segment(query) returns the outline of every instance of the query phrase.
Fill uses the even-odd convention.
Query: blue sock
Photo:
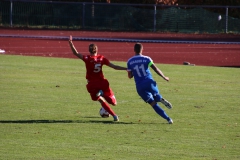
[[[160,106],[156,103],[153,107],[153,108],[158,115],[160,115],[160,116],[168,121],[170,120],[170,118]]]

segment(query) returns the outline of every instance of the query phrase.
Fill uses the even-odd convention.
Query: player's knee
[[[114,100],[110,99],[112,100],[108,101],[108,103],[114,106],[118,105],[117,104],[117,102],[114,98]],[[106,98],[106,100],[107,100],[107,99]]]
[[[154,100],[157,102],[160,102],[162,98],[159,94],[158,94],[154,96]]]
[[[101,96],[99,96],[97,100],[101,103],[103,103],[107,101]]]
[[[150,99],[146,102],[148,103],[152,106],[153,106],[157,103],[156,102],[155,100],[151,98],[152,99]]]
[[[117,101],[114,95],[112,97],[111,95],[109,101],[111,102],[108,102],[114,106],[118,105],[117,104]]]

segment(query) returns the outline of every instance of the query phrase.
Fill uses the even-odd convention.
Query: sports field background
[[[5,55],[0,55],[0,99],[0,141],[0,159],[55,160],[83,159],[88,160],[98,159],[131,160],[135,159],[142,160],[148,159],[155,160],[163,159],[202,160],[239,160],[239,132],[239,113],[240,74],[239,68],[221,67],[209,67],[213,66],[226,66],[239,67],[239,44],[234,44],[229,42],[238,42],[238,37],[234,35],[199,35],[167,34],[107,32],[27,30],[0,29],[0,48],[5,50]],[[173,109],[169,110],[162,106],[175,122],[170,126],[165,120],[160,117],[145,103],[140,99],[135,90],[134,80],[128,80],[126,71],[117,71],[105,66],[104,71],[118,100],[118,106],[114,107],[115,112],[119,115],[120,121],[116,123],[112,122],[112,117],[105,119],[100,117],[98,113],[100,107],[98,103],[91,100],[86,90],[85,68],[82,62],[72,55],[67,40],[69,34],[79,38],[83,37],[147,39],[164,39],[170,41],[166,43],[144,43],[144,54],[151,56],[161,70],[170,78],[170,82],[165,81],[155,74],[152,76],[157,80],[161,94],[173,104]],[[99,52],[118,65],[126,65],[126,60],[133,55],[133,48],[134,42],[90,41],[74,40],[75,47],[84,54],[88,54],[88,44],[94,42],[99,46]],[[182,66],[183,61],[189,61],[197,66]],[[210,40],[215,43],[202,43]],[[229,43],[219,44],[214,42],[225,42]],[[187,39],[189,43],[182,42]],[[63,57],[61,58],[48,58],[50,57]],[[170,43],[174,40],[179,42]]]
[[[176,160],[239,160],[240,141],[239,114],[240,68],[220,67],[191,66],[160,64],[155,64],[170,78],[170,82],[165,81],[154,73],[153,75],[159,86],[161,94],[173,104],[173,109],[170,110],[163,106],[167,113],[174,121],[174,125],[169,125],[165,120],[158,116],[150,106],[142,101],[136,92],[133,79],[127,79],[127,71],[117,71],[105,66],[104,71],[118,100],[118,105],[113,108],[120,118],[120,122],[114,123],[112,118],[101,118],[98,113],[100,106],[97,102],[93,102],[89,96],[85,87],[86,83],[84,63],[77,59],[11,55],[0,55],[0,91],[0,131],[0,159],[17,160],[15,159],[34,160],[104,160],[108,159],[121,160],[144,160],[148,159],[155,160],[163,159]],[[113,62],[116,64],[124,66],[126,62]]]

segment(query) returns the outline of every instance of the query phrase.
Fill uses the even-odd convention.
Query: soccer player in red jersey
[[[127,68],[116,65],[115,65],[102,55],[98,54],[98,48],[95,44],[91,44],[89,45],[89,49],[90,55],[83,55],[77,51],[72,41],[72,37],[70,34],[69,40],[69,44],[74,55],[81,59],[85,62],[86,70],[86,76],[87,82],[88,82],[86,86],[87,90],[90,94],[93,101],[99,101],[104,109],[111,115],[113,116],[114,120],[115,121],[119,121],[118,117],[114,112],[109,105],[110,104],[115,105],[113,106],[117,105],[117,102],[113,92],[109,85],[109,83],[107,79],[105,79],[102,70],[102,66],[105,65],[117,70],[127,70]]]

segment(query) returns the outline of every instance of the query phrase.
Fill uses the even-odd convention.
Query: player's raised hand
[[[74,55],[81,59],[83,58],[83,56],[80,52],[79,54],[75,47],[72,41],[72,37],[70,34],[69,39],[69,44],[72,51]]]

